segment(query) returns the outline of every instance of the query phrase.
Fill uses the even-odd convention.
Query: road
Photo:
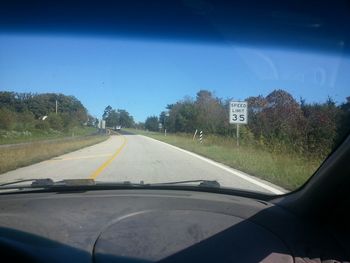
[[[124,133],[123,134],[111,136],[107,141],[88,147],[45,161],[5,173],[0,175],[0,182],[7,182],[24,179],[35,178],[51,178],[55,181],[66,179],[71,179],[92,178],[98,181],[111,181],[115,182],[128,181],[138,183],[143,180],[146,183],[158,183],[175,181],[205,179],[206,180],[216,180],[223,186],[269,193],[280,194],[284,192],[282,189],[269,183],[205,158],[170,145],[144,136]]]

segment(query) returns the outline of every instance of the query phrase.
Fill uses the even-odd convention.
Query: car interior
[[[348,136],[328,157],[311,178],[298,190],[282,195],[275,195],[224,188],[171,185],[166,186],[158,185],[76,185],[28,188],[13,192],[0,191],[0,249],[3,262],[330,262],[350,262],[350,194],[350,136]],[[117,34],[133,37],[147,36],[152,38],[163,37],[173,41],[180,39],[211,42],[222,41],[281,46],[292,48],[317,49],[348,54],[350,7],[348,1],[284,1],[253,1],[239,2],[211,1],[57,1],[15,1],[0,3],[0,30],[4,32],[35,32],[65,34],[88,34],[111,37]],[[322,23],[322,27],[311,26]]]

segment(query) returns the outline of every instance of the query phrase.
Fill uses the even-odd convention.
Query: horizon
[[[301,97],[308,103],[322,103],[330,97],[339,104],[345,102],[349,94],[348,84],[350,80],[348,74],[350,67],[350,61],[348,57],[332,54],[296,50],[226,44],[220,45],[185,42],[172,42],[154,39],[112,39],[88,37],[8,35],[0,34],[0,83],[1,91],[44,93],[60,93],[74,96],[83,103],[91,115],[100,119],[105,108],[109,105],[116,109],[125,109],[133,116],[136,122],[144,122],[148,116],[158,116],[167,106],[188,96],[194,98],[199,90],[209,90],[218,98],[242,100],[250,96],[267,95],[275,89],[282,89],[288,92],[299,102]]]

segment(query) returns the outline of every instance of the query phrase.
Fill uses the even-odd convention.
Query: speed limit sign
[[[229,122],[232,124],[247,124],[248,120],[248,103],[245,101],[231,101],[230,104],[230,111],[229,118],[230,118]]]

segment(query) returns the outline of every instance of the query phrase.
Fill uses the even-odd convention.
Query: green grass
[[[32,143],[19,145],[0,146],[0,173],[2,173],[21,167],[25,166],[45,160],[85,147],[96,144],[105,140],[110,137],[103,135],[95,135],[91,136],[83,136],[72,138],[64,138],[56,140],[48,141],[36,141]]]
[[[58,131],[50,129],[46,131],[35,129],[28,131],[17,131],[13,130],[13,131],[0,130],[0,145],[7,144],[13,144],[27,142],[31,142],[43,140],[56,139],[69,137],[84,136],[93,134],[97,132],[97,128],[91,127],[76,127],[69,131],[63,132]]]
[[[166,138],[164,134],[156,132],[149,132],[141,130],[131,129],[125,129],[131,132],[147,136],[182,148],[209,158],[265,180],[289,190],[293,190],[301,186],[315,171],[319,166],[322,160],[302,156],[292,153],[272,152],[253,145],[242,145],[239,147],[236,146],[236,142],[233,138],[211,135],[205,136],[203,144],[192,140],[192,135],[188,134],[167,134]]]

